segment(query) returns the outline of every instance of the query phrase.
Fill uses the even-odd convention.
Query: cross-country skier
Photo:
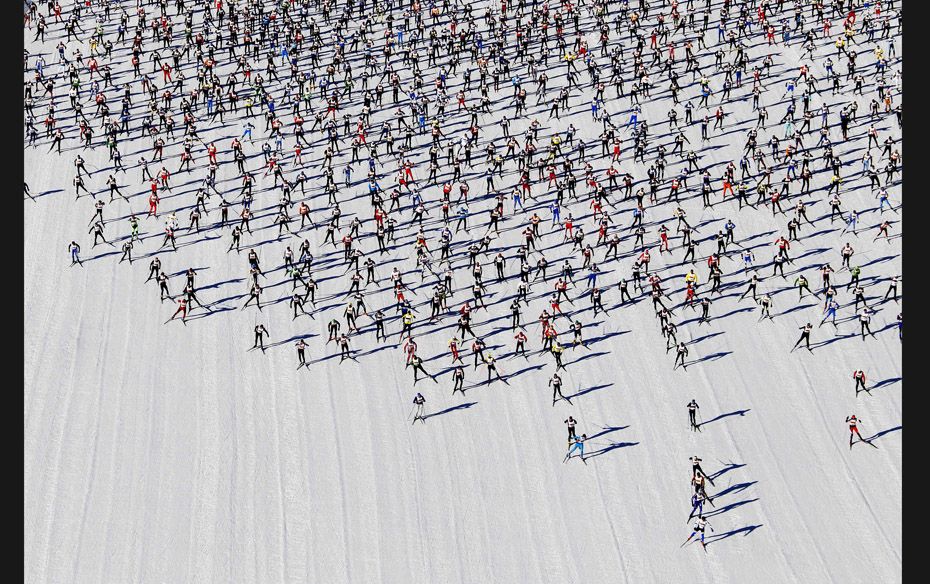
[[[810,333],[812,329],[812,325],[808,321],[804,326],[799,328],[802,332],[800,337],[792,349],[792,351],[798,347],[801,342],[805,342],[806,348],[811,352],[813,351],[810,347]]]
[[[80,245],[73,241],[69,245],[69,251],[72,259],[71,266],[78,264],[83,268],[83,264],[79,256],[81,249]]]
[[[257,347],[261,349],[264,354],[266,349],[264,345],[264,336],[269,334],[267,330],[263,324],[259,324],[254,327],[254,331],[255,339],[252,349],[257,348]]]
[[[302,367],[306,367],[309,368],[309,366],[306,362],[305,355],[305,350],[307,346],[306,342],[302,339],[298,339],[298,340],[295,344],[297,352],[299,363],[298,369]]]
[[[574,451],[577,450],[579,451],[579,457],[586,465],[586,461],[584,457],[584,442],[588,439],[585,433],[580,438],[576,436],[574,438],[574,443],[572,443],[563,461],[564,462],[571,458]]]
[[[425,424],[425,418],[424,414],[425,410],[425,399],[421,393],[417,393],[413,401],[415,408],[416,415],[414,416],[413,423],[414,423],[418,420]]]
[[[460,365],[455,368],[453,372],[453,382],[454,380],[453,396],[457,390],[465,394],[465,391],[463,387],[465,374],[464,373],[464,368]]]
[[[676,359],[672,370],[676,369],[680,364],[686,371],[685,359],[689,352],[687,347],[684,342],[679,342],[676,352]]]
[[[549,379],[549,385],[553,390],[552,400],[553,407],[559,399],[563,399],[571,404],[571,401],[563,395],[561,391],[562,381],[561,377],[556,373]]]
[[[576,437],[575,429],[577,424],[575,420],[571,415],[564,422],[567,426],[569,446],[571,444],[571,440]]]
[[[413,367],[414,383],[418,382],[417,371],[422,372],[426,376],[430,378],[438,384],[438,381],[434,375],[432,375],[426,371],[422,364],[424,360],[418,356],[414,356],[410,361],[410,365]]]
[[[692,537],[699,534],[702,546],[706,552],[705,533],[705,528],[710,527],[711,531],[714,531],[710,524],[703,515],[699,515],[697,522],[693,527],[693,531],[692,532],[682,546],[682,547],[686,544],[691,541]]]
[[[865,391],[869,394],[869,391],[866,386],[866,375],[864,371],[860,370],[855,370],[853,373],[853,377],[855,384],[855,391],[857,396],[860,391]]]
[[[714,485],[712,479],[705,473],[701,467],[700,462],[703,460],[695,456],[693,456],[688,459],[692,464],[692,478],[696,478],[699,473],[705,477]]]
[[[854,413],[846,418],[846,421],[849,427],[850,437],[849,445],[851,450],[854,443],[853,438],[853,434],[857,435],[860,442],[864,442],[874,447],[871,441],[864,439],[859,432],[858,426],[861,422]]]
[[[697,423],[696,418],[697,411],[699,410],[699,406],[694,398],[687,405],[689,416],[690,426],[692,431],[699,430],[700,424]]]

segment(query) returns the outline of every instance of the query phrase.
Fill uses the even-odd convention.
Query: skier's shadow
[[[894,377],[892,378],[886,379],[875,383],[870,390],[878,389],[879,388],[896,383],[903,379],[900,377]],[[896,326],[895,324],[891,326]]]
[[[733,353],[730,351],[724,351],[711,354],[691,361],[686,363],[685,365],[688,366],[707,361],[711,361],[719,359]]]
[[[746,466],[746,464],[728,463],[727,466],[714,473],[708,477],[712,480],[717,478],[730,471]]]
[[[304,334],[296,335],[286,339],[272,343],[267,345],[266,348],[271,348],[282,345],[297,341],[301,339],[306,339],[315,337],[320,335],[313,333],[306,333]]]
[[[584,389],[583,389],[572,395],[567,396],[568,399],[572,399],[589,393],[595,391],[613,386],[615,383],[609,383],[605,384],[597,385]]]
[[[634,446],[640,444],[637,442],[622,442],[618,443],[613,443],[599,450],[595,451],[590,454],[585,456],[585,459],[588,459],[605,454],[617,449],[621,448]]]
[[[739,410],[719,415],[709,420],[703,422],[698,425],[703,426],[718,421],[724,418],[736,415],[743,416],[751,409],[746,409],[744,410]]]
[[[711,333],[694,339],[688,343],[685,344],[689,346],[699,343],[704,340],[725,334],[724,332],[717,332],[715,333]]]
[[[588,437],[588,440],[592,440],[599,437],[603,436],[609,433],[625,429],[629,427],[628,424],[627,426],[611,427],[601,427],[602,429],[601,431]]]
[[[775,315],[777,317],[785,315],[801,310],[817,306],[817,304],[807,304],[803,305],[799,305]]]
[[[760,500],[757,498],[753,498],[747,500],[741,501],[727,505],[718,509],[705,513],[705,517],[710,517],[723,514],[728,511],[746,504]]]
[[[735,493],[744,490],[753,485],[758,481],[749,481],[751,482],[740,483],[731,486],[713,495],[714,500],[715,499],[730,493]]]
[[[611,353],[608,351],[604,351],[600,352],[589,353],[584,355],[572,361],[565,363],[566,366],[571,364],[575,364],[588,359],[594,358],[605,355],[609,355]]]
[[[459,405],[450,407],[435,413],[429,414],[423,417],[424,420],[434,417],[446,414],[454,411],[464,409],[468,409],[479,402],[469,402]]]
[[[870,442],[887,434],[901,430],[903,426],[899,425],[894,427],[881,431],[877,433],[871,437],[866,439],[866,441]]]
[[[64,192],[64,189],[53,189],[45,191],[33,196],[36,200],[37,199],[54,194],[60,192]]]
[[[812,343],[811,346],[812,349],[823,347],[842,340],[857,337],[861,335],[854,333],[850,333],[848,334],[835,336],[834,338],[816,344]]]
[[[187,321],[197,320],[210,317],[211,316],[225,312],[235,310],[235,307],[221,306],[221,307],[209,309],[205,312],[199,313],[195,315],[187,317]]]
[[[718,542],[730,537],[742,533],[745,537],[763,525],[761,524],[757,525],[750,525],[723,533],[710,536],[706,540],[707,544]]]

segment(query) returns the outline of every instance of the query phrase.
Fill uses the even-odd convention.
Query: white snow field
[[[536,82],[512,51],[517,6],[508,8],[508,59],[528,94],[528,112],[514,120],[509,76],[490,84],[491,114],[480,114],[481,132],[469,169],[471,231],[454,237],[455,293],[442,320],[428,323],[433,278],[421,282],[412,251],[417,229],[406,193],[391,250],[378,255],[363,152],[349,188],[341,173],[352,152],[347,138],[334,162],[343,229],[357,216],[364,221],[356,245],[377,261],[378,284],[364,287],[369,312],[384,309],[391,341],[376,344],[369,316],[352,339],[355,360],[340,361],[336,342],[327,343],[326,322],[342,318],[349,284],[341,249],[322,244],[328,210],[321,166],[326,139],[317,127],[304,154],[307,196],[316,228],[278,239],[273,221],[281,192],[263,169],[264,119],[254,117],[256,143],[244,142],[248,168],[257,176],[252,235],[244,234],[242,254],[228,253],[231,228],[216,227],[219,199],[213,194],[199,233],[185,229],[208,161],[198,143],[191,172],[174,173],[156,218],[147,218],[148,181],[142,182],[139,158],[152,156],[152,142],[138,129],[147,107],[140,83],[133,82],[132,136],[119,135],[126,172],[116,175],[129,199],[110,202],[105,181],[112,171],[85,70],[81,98],[95,132],[93,149],[82,149],[55,48],[66,32],[51,16],[44,43],[25,30],[31,80],[37,55],[45,54],[46,74],[56,74],[57,117],[66,134],[63,154],[51,153],[42,126],[49,98],[35,91],[38,143],[25,149],[24,174],[34,200],[24,196],[24,569],[26,582],[489,583],[890,583],[902,581],[902,355],[895,321],[901,305],[883,299],[890,277],[901,273],[901,215],[880,209],[859,161],[866,149],[870,99],[876,96],[875,45],[888,52],[889,40],[857,33],[858,68],[866,77],[864,95],[855,95],[831,38],[818,37],[816,57],[802,57],[801,38],[769,47],[755,22],[757,2],[747,2],[754,21],[743,82],[725,103],[726,125],[702,144],[699,121],[716,110],[724,75],[713,65],[721,3],[715,2],[700,61],[715,92],[707,109],[699,105],[700,86],[685,69],[682,34],[674,35],[682,103],[694,103],[694,123],[684,131],[712,178],[714,207],[702,210],[699,173],[692,173],[681,204],[698,233],[698,297],[712,296],[711,322],[700,324],[700,309],[677,308],[678,339],[689,343],[688,369],[674,368],[648,294],[620,306],[619,279],[629,278],[635,256],[630,226],[635,200],[608,188],[622,258],[603,262],[605,246],[595,248],[607,314],[592,315],[579,256],[552,226],[549,205],[556,193],[532,170],[534,201],[515,216],[510,193],[520,177],[513,159],[495,184],[507,197],[501,231],[482,258],[489,310],[476,310],[473,326],[492,351],[509,383],[483,384],[487,368],[472,369],[471,337],[463,343],[467,393],[453,395],[448,341],[456,332],[457,309],[472,296],[466,247],[483,236],[494,197],[485,197],[485,147],[490,139],[505,153],[499,120],[505,112],[520,143],[532,118],[539,118],[539,157],[554,134],[574,124],[599,181],[611,159],[600,152],[601,121],[592,120],[590,75],[581,63],[568,114],[548,120],[549,104],[567,80],[552,39],[547,100],[536,106]],[[771,166],[770,136],[783,138],[784,86],[806,61],[819,78],[804,146],[812,149],[813,193],[801,196],[795,180],[783,215],[720,198],[724,166],[738,160],[756,117],[751,105],[752,68],[770,53],[774,60],[761,100],[771,116],[757,139]],[[660,64],[651,66],[652,96],[641,100],[650,135],[645,163],[634,163],[628,99],[608,83],[605,106],[624,139],[619,167],[644,187],[658,145],[675,146],[665,113],[673,104]],[[646,239],[672,305],[682,303],[687,269],[667,194],[669,182],[688,162],[671,153],[655,206],[647,202]],[[552,357],[542,353],[538,321],[565,257],[577,270],[566,311],[583,323],[587,348],[573,348],[566,318],[555,320],[565,351],[565,400],[551,404]],[[519,285],[517,250],[532,212],[539,212],[550,279],[534,283],[523,315],[531,358],[514,357],[509,307]],[[211,122],[202,102],[197,106],[199,135],[219,148],[218,184],[238,215],[241,181],[229,145],[245,124],[242,110]],[[816,147],[822,104],[830,105],[830,136],[843,163],[843,211],[860,210],[859,235],[842,234],[843,221],[830,222],[823,147]],[[398,339],[401,326],[388,276],[396,266],[414,290],[415,336],[427,370],[439,380],[414,382]],[[282,253],[311,241],[318,292],[312,315],[292,318]],[[438,261],[441,187],[427,182],[430,134],[416,132],[410,157],[428,212],[423,228]],[[197,295],[211,309],[194,308],[186,324],[168,320],[176,308],[146,276],[151,257],[160,257],[173,295],[182,292],[186,268],[195,267]],[[690,457],[696,454],[710,476],[707,543],[680,547],[690,533]],[[454,98],[472,61],[467,50],[449,83],[439,180],[451,180],[445,142],[467,134],[469,118]],[[822,263],[837,269],[838,327],[821,326],[823,298],[799,298],[791,284],[802,271],[818,291]],[[873,314],[872,336],[862,340],[839,249],[851,241]],[[799,199],[816,225],[803,225],[784,279],[772,275],[772,256]],[[81,154],[92,174],[85,183],[103,202],[108,244],[92,245],[93,197],[73,198],[74,157]],[[735,222],[737,243],[722,262],[724,293],[710,295],[706,257],[717,249],[713,237],[728,218]],[[774,294],[774,320],[760,322],[759,307],[748,298],[739,249],[753,249],[763,291]],[[112,63],[116,85],[131,81],[130,40],[115,42],[120,6],[135,20],[135,2],[110,2],[114,10],[105,31],[115,44]],[[565,204],[593,245],[596,235],[582,163],[575,162],[578,199]],[[279,64],[280,81],[269,82],[285,127],[285,176],[295,178],[291,108],[281,104],[288,68]],[[612,23],[622,3],[609,4],[610,48],[622,41],[626,93],[633,83],[633,49],[628,24],[618,36]],[[262,310],[248,306],[248,249],[256,248],[265,272]],[[610,76],[610,58],[601,56],[590,0],[581,9],[581,25],[605,82]],[[349,54],[357,85],[344,105],[354,129],[361,107],[362,44]],[[383,105],[371,107],[370,143],[399,107],[386,79]],[[585,460],[565,458],[568,415],[588,437]],[[334,25],[312,1],[306,4],[323,31],[322,70],[332,55]],[[133,262],[118,262],[132,212],[143,220]],[[172,105],[178,131],[165,149],[165,167],[178,169],[183,117],[177,97]],[[433,101],[439,64],[426,66],[428,39],[420,44],[423,92]],[[160,247],[165,216],[175,210],[181,225],[176,252]],[[386,196],[394,186],[398,163],[380,147],[379,180]],[[860,105],[847,141],[841,139],[838,112],[853,99]],[[875,119],[880,141],[902,136],[893,112]],[[892,30],[896,51],[887,76],[897,106],[902,96],[891,75],[902,66],[896,18]],[[426,398],[427,422],[411,424],[412,399],[419,390]],[[806,321],[814,324],[812,351],[791,349]],[[858,415],[867,444],[848,445],[849,414]],[[648,35],[669,5],[654,0],[641,34]],[[378,16],[372,33],[380,76],[385,20]],[[845,87],[835,95],[823,67],[831,55]],[[690,431],[685,405],[693,398],[700,404],[701,432]],[[499,3],[475,2],[473,15],[489,46],[485,9]],[[257,323],[268,327],[268,350],[249,350]],[[391,60],[408,90],[413,76],[398,50]],[[671,227],[672,254],[659,254],[657,228]],[[453,9],[465,29],[462,3],[447,6],[435,25],[441,33]],[[294,342],[304,337],[311,366],[298,370]],[[80,45],[85,57],[95,16],[84,12]],[[508,280],[496,283],[493,256],[506,254]],[[866,371],[870,393],[854,394],[853,370]],[[177,47],[184,43],[183,19],[169,3]],[[222,80],[235,69],[224,48],[216,50]],[[888,191],[897,212],[903,196],[898,173]],[[71,267],[68,244],[80,242],[84,265]],[[187,93],[197,80],[191,57],[183,59]],[[113,114],[118,114],[122,87],[105,89]],[[891,219],[891,239],[873,240],[883,219]],[[786,165],[776,162],[771,185],[780,188]],[[189,2],[199,31],[205,2]],[[475,71],[467,103],[481,103]],[[400,21],[407,3],[382,4]],[[142,69],[163,89],[146,52]],[[302,72],[313,72],[306,48],[299,58]],[[804,1],[805,26],[820,31]],[[157,3],[143,2],[150,19],[160,14]],[[565,20],[569,50],[575,38],[570,18]],[[793,17],[791,2],[772,21]],[[842,32],[842,17],[832,15],[833,33]],[[250,61],[264,77],[265,56]],[[314,90],[313,114],[326,107]],[[870,148],[879,169],[882,147]],[[362,25],[356,10],[347,29]]]

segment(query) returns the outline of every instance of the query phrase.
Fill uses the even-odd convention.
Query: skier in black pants
[[[699,407],[696,400],[692,399],[690,403],[687,405],[689,416],[690,424],[692,430],[699,430],[699,425],[696,421],[696,414]]]
[[[628,291],[628,283],[625,279],[621,279],[618,285],[620,291],[621,297],[621,304],[627,301],[633,301]]]
[[[756,300],[757,287],[758,281],[758,275],[754,272],[749,283],[746,291],[740,296],[740,300],[741,300],[751,293],[753,300]]]
[[[126,241],[122,246],[122,250],[123,254],[121,258],[118,263],[121,263],[127,259],[128,259],[131,265],[132,261],[131,252],[133,246],[132,241]]]
[[[675,363],[672,369],[676,369],[679,364],[686,370],[685,359],[689,352],[684,342],[680,342],[678,345]]]
[[[861,327],[861,335],[863,342],[867,334],[871,335],[874,339],[875,335],[870,329],[870,321],[872,312],[869,308],[864,308],[859,315],[859,319]]]
[[[415,405],[415,409],[416,415],[414,416],[413,423],[414,423],[418,420],[425,424],[425,418],[424,414],[425,406],[425,398],[419,392],[412,401]]]
[[[705,322],[709,322],[709,307],[711,303],[710,299],[706,297],[701,300],[702,314],[699,320],[699,324],[703,324]]]
[[[150,263],[150,269],[148,277],[146,282],[152,279],[153,277],[157,279],[160,273],[161,263],[160,259],[156,257]]]
[[[464,368],[460,365],[456,367],[453,373],[454,386],[453,391],[453,396],[456,391],[459,391],[465,394],[463,387],[464,379]]]
[[[162,302],[166,298],[173,299],[168,289],[167,284],[168,276],[163,272],[156,277],[156,281],[159,283],[160,295],[160,299]]]
[[[900,275],[896,275],[891,278],[888,289],[884,297],[884,301],[888,299],[889,295],[893,295],[893,299],[897,304],[898,300],[898,294],[897,290],[898,286],[898,282],[902,279]]]
[[[414,384],[419,380],[417,376],[417,371],[422,372],[425,376],[429,377],[438,384],[437,380],[434,376],[430,374],[424,369],[422,364],[423,362],[422,358],[415,356],[411,360],[410,364],[413,368],[414,380]]]
[[[568,435],[568,440],[570,445],[572,438],[576,437],[575,429],[576,425],[576,422],[572,416],[568,416],[570,417],[563,422],[567,425]]]
[[[713,481],[701,467],[700,462],[703,460],[695,456],[689,458],[692,464],[692,478],[696,478],[699,471],[712,485],[714,485]]]
[[[256,305],[261,312],[262,309],[260,303],[260,296],[262,289],[258,284],[254,284],[250,290],[250,295],[246,302],[240,309],[245,309],[254,298]]]
[[[307,345],[303,339],[299,339],[296,343],[299,365],[298,369],[301,367],[309,367],[305,359],[305,350]]]
[[[265,349],[263,342],[263,336],[269,334],[267,330],[263,324],[260,324],[254,327],[255,340],[252,349],[259,347],[264,353]]]
[[[488,377],[487,384],[490,384],[492,380],[492,375],[496,375],[498,379],[507,383],[501,375],[498,369],[494,357],[490,353],[486,353],[484,357],[484,362],[488,369]]]
[[[853,374],[853,378],[855,382],[855,387],[856,395],[858,395],[860,388],[868,393],[868,390],[866,386],[866,376],[863,370],[856,370]]]
[[[799,328],[802,332],[800,337],[792,349],[792,351],[798,347],[802,341],[805,342],[806,348],[811,352],[813,351],[810,347],[810,333],[812,329],[812,325],[808,322],[805,326]]]
[[[337,339],[340,346],[341,358],[340,363],[348,358],[352,358],[350,353],[349,342],[349,337],[344,333]]]
[[[552,395],[553,402],[553,406],[559,399],[563,399],[570,402],[561,392],[562,381],[559,375],[556,373],[551,377],[549,381],[549,386],[553,387],[553,397]],[[570,431],[573,432],[573,429]]]
[[[327,343],[334,340],[337,340],[339,335],[339,331],[341,327],[341,323],[336,319],[332,319],[327,325],[329,336]]]

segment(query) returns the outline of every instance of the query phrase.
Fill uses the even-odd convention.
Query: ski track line
[[[414,480],[413,483],[414,488],[416,519],[418,530],[418,548],[421,550],[417,557],[420,559],[419,568],[422,574],[432,574],[432,558],[427,549],[423,550],[426,545],[423,538],[426,533],[424,515],[421,502],[421,494],[422,492],[418,460],[419,448],[414,448],[411,460]]]
[[[255,387],[252,383],[246,383],[243,388],[243,398],[236,412],[236,420],[241,420],[243,425],[241,455],[240,459],[242,467],[241,472],[238,468],[234,474],[237,484],[243,491],[241,500],[233,499],[234,515],[242,515],[242,522],[239,526],[238,544],[242,547],[235,552],[244,555],[248,560],[247,568],[251,573],[251,578],[258,581],[264,574],[258,539],[264,535],[264,531],[258,528],[256,504],[257,470],[255,445],[261,443],[256,423],[261,421],[258,416]],[[245,366],[244,359],[239,362],[240,369]]]
[[[313,427],[306,413],[307,407],[306,393],[316,390],[309,381],[303,382],[304,371],[298,371],[290,373],[296,381],[290,385],[297,388],[295,407],[298,427],[294,430],[297,447],[297,465],[299,472],[300,483],[298,489],[302,500],[307,501],[312,497],[313,493],[309,479],[310,473],[311,450],[308,439],[303,429],[308,429]],[[304,573],[298,578],[309,582],[317,581],[317,572],[314,557],[312,544],[315,540],[315,522],[309,503],[302,510],[303,528],[306,534],[304,538],[302,550],[304,557]]]
[[[107,554],[104,550],[110,550],[114,536],[112,527],[113,523],[112,519],[119,506],[118,498],[127,496],[126,491],[121,489],[118,481],[101,481],[107,489],[107,495],[102,499],[106,502],[105,509],[105,517],[101,524],[104,528],[102,549],[100,551],[100,560],[98,564],[99,574],[96,579],[103,579],[105,574],[113,573],[109,569],[111,554]],[[113,426],[109,444],[125,444],[122,413],[126,408],[124,403],[122,391],[117,391],[108,405],[115,410],[112,414]],[[120,468],[119,449],[114,448],[110,450],[109,465],[110,470]],[[124,354],[129,355],[128,351]]]
[[[284,471],[285,462],[282,455],[287,453],[282,451],[281,430],[281,416],[278,402],[279,398],[277,389],[280,385],[276,380],[275,369],[268,371],[265,377],[269,382],[266,387],[260,388],[270,399],[270,426],[271,450],[274,456],[274,467],[276,471],[276,483],[278,499],[276,505],[281,523],[281,529],[278,535],[278,542],[279,548],[277,572],[282,580],[291,580],[287,576],[289,571],[288,548],[290,543],[287,506],[288,500],[285,483],[290,474]]]
[[[236,548],[237,536],[237,516],[234,502],[238,491],[236,481],[237,472],[240,467],[239,444],[240,434],[237,430],[239,426],[237,413],[240,400],[236,400],[237,388],[233,386],[228,404],[229,408],[229,418],[231,426],[229,434],[233,438],[228,441],[231,450],[230,467],[228,472],[229,482],[229,507],[227,511],[230,518],[230,531],[233,535],[229,539],[228,550],[227,554],[230,559],[239,556]],[[234,368],[239,369],[239,361],[232,364]]]
[[[215,359],[204,359],[201,363],[200,384],[201,390],[197,392],[195,409],[196,445],[195,450],[196,456],[195,475],[191,491],[194,495],[192,502],[190,531],[189,536],[192,543],[189,550],[186,574],[194,581],[211,582],[215,580],[214,563],[210,550],[217,550],[216,532],[217,496],[219,484],[220,443],[219,404],[217,392],[218,367]],[[215,346],[218,339],[212,326],[208,346]]]
[[[333,434],[333,439],[337,462],[337,473],[340,489],[340,504],[342,524],[342,540],[345,577],[347,582],[353,582],[353,568],[349,554],[350,546],[350,541],[348,513],[348,504],[346,498],[346,487],[345,468],[343,462],[343,448],[340,436],[338,417],[335,413],[337,411],[334,392],[330,392],[330,406],[332,414]]]
[[[79,571],[82,545],[84,541],[83,537],[87,522],[89,502],[94,492],[93,488],[97,470],[97,461],[100,441],[101,423],[103,416],[103,411],[101,407],[106,386],[101,367],[97,372],[100,377],[97,382],[96,398],[93,408],[93,424],[92,445],[90,459],[90,467],[87,472],[87,486],[83,489],[84,495],[81,506],[80,521],[77,531],[77,547],[71,570],[71,579],[79,582]],[[127,387],[125,382],[128,371],[126,354],[124,351],[120,369],[121,373],[118,379],[118,387]],[[124,347],[128,345],[129,330],[124,335]]]
[[[376,451],[373,443],[371,430],[374,426],[366,408],[352,407],[349,419],[353,428],[369,430],[355,433],[353,439],[355,456],[352,469],[356,475],[354,482],[364,490],[353,506],[357,524],[366,526],[352,531],[359,536],[365,535],[366,540],[357,545],[350,542],[349,547],[353,549],[363,546],[371,551],[363,563],[364,571],[360,577],[362,581],[383,581],[382,559],[383,554],[382,543],[376,534],[383,533],[379,516],[380,509],[377,474],[375,468]],[[365,389],[369,384],[363,383],[359,365],[352,362],[349,372],[351,381],[345,384],[348,391],[344,398],[358,404],[367,394]],[[370,485],[370,493],[366,491]]]

